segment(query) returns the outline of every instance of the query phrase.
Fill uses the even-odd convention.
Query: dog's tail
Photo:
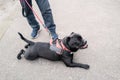
[[[27,38],[24,38],[22,34],[19,32],[18,33],[20,36],[20,38],[29,44],[32,45],[35,43],[31,41],[26,39]]]
[[[20,60],[22,58],[21,55],[24,54],[25,51],[22,49],[17,56],[17,59]]]

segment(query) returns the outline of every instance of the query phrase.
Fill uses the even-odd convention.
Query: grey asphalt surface
[[[21,32],[25,37],[33,41],[38,42],[36,41],[48,42],[50,38],[50,37],[46,31],[44,30],[42,26],[41,25],[42,31],[40,35],[37,39],[33,40],[31,39],[30,34],[32,29],[31,29],[27,23],[26,19],[22,17],[21,12],[21,8],[18,1],[15,1],[16,5],[16,6],[12,12],[8,15],[11,17],[6,17],[6,19],[7,20],[1,20],[0,24],[1,23],[5,23],[5,21],[8,20],[12,21],[7,23],[6,23],[9,27],[8,28],[1,39],[0,40],[0,80],[120,80],[120,0],[67,0],[50,0],[51,7],[53,12],[54,19],[57,26],[57,31],[59,35],[60,38],[62,38],[67,35],[68,35],[72,32],[76,32],[82,35],[88,42],[89,47],[87,49],[83,50],[79,50],[79,51],[75,53],[74,60],[76,62],[88,64],[90,65],[90,69],[89,70],[85,70],[81,68],[69,68],[64,65],[63,62],[54,62],[43,59],[39,59],[34,61],[28,61],[23,58],[20,60],[16,60],[16,56],[21,49],[23,48],[26,43],[21,40],[18,35],[17,32]],[[39,14],[38,9],[36,9]]]

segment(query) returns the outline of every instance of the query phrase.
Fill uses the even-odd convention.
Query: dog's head
[[[67,48],[73,52],[75,52],[79,49],[84,49],[88,47],[87,43],[88,42],[84,40],[81,35],[80,35],[76,33],[72,32],[71,34],[63,39],[63,43]]]

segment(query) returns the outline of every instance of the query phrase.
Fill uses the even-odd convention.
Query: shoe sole
[[[30,38],[35,39],[39,37],[40,33],[42,30],[39,30],[37,33],[36,37],[32,37]]]

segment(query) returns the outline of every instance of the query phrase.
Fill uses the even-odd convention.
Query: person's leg
[[[49,0],[36,0],[36,2],[41,12],[42,16],[44,20],[44,22],[46,26],[49,30],[51,34],[51,35],[54,40],[58,38],[58,35],[56,33],[56,26],[53,19],[52,13],[49,2],[47,1]]]
[[[39,24],[35,18],[35,17],[31,9],[27,6],[29,13],[28,11],[27,17],[26,17],[29,24],[33,29],[31,34],[32,38],[35,38],[37,35],[39,28],[40,30],[40,25]],[[32,6],[32,0],[27,0],[30,5]],[[27,4],[26,3],[26,5],[27,5]]]

